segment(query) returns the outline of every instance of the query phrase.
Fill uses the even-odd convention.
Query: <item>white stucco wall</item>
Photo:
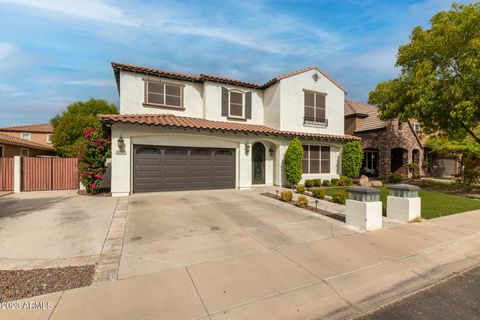
[[[343,91],[328,79],[315,70],[311,70],[297,75],[286,78],[280,81],[280,125],[279,129],[287,131],[307,132],[311,133],[344,134],[344,103],[345,95]],[[321,127],[304,125],[304,89],[319,92],[326,93],[326,117],[328,120],[328,127]],[[312,75],[316,73],[319,75],[319,79],[315,82]]]
[[[281,84],[277,83],[264,90],[263,100],[264,110],[264,124],[271,127],[276,128],[280,128],[280,85]]]
[[[120,114],[172,114],[180,116],[203,118],[203,84],[162,78],[162,82],[175,84],[184,85],[183,93],[184,97],[183,101],[185,110],[176,110],[172,108],[165,108],[149,106],[144,106],[145,94],[145,83],[144,79],[149,78],[153,80],[159,80],[159,77],[148,77],[145,75],[137,74],[129,72],[121,72],[120,79]]]
[[[192,131],[177,129],[168,129],[159,127],[116,124],[112,125],[112,194],[119,196],[131,193],[133,189],[133,148],[134,144],[145,145],[200,147],[223,148],[232,148],[236,150],[236,188],[252,188],[252,147],[254,143],[261,142],[265,148],[265,185],[288,185],[285,178],[283,158],[288,146],[289,139],[285,137],[276,137],[249,135],[241,135]],[[322,142],[302,141],[306,144],[317,144],[331,147],[331,174],[314,174],[304,175],[302,182],[306,179],[319,178],[323,180],[338,177],[340,173],[339,156],[341,149],[341,144]],[[126,155],[118,155],[118,139],[121,135],[126,145]],[[245,153],[245,144],[250,144],[250,153]],[[273,157],[269,151],[270,147],[273,151]]]

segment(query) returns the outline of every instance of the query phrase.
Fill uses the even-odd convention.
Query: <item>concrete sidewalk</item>
[[[53,307],[40,310],[1,310],[3,319],[200,319],[303,319],[318,318],[345,319],[356,317],[448,277],[455,272],[460,272],[480,263],[480,210],[412,224],[394,226],[378,231],[366,233],[348,233],[334,237],[279,246],[270,245],[255,238],[245,239],[253,251],[235,254],[202,262],[187,262],[185,266],[171,265],[163,271],[126,278],[121,280],[100,282],[92,286],[26,299],[26,301],[51,302]],[[270,201],[273,206],[279,204],[270,198],[258,201]],[[302,209],[290,207],[300,214]],[[256,241],[256,246],[250,241]]]

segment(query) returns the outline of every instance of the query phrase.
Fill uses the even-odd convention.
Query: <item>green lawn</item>
[[[422,200],[422,218],[429,219],[452,214],[480,209],[480,200],[476,200],[471,198],[431,191],[421,190],[420,192],[420,196]],[[378,187],[381,189],[381,200],[383,204],[383,210],[385,214],[388,191],[387,186]],[[344,187],[332,187],[330,188],[326,188],[326,195],[331,196],[334,192],[347,189]]]

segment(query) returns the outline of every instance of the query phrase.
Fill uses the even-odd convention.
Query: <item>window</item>
[[[416,123],[413,123],[412,125],[415,133],[418,135],[420,132],[420,124]]]
[[[47,144],[51,144],[52,142],[51,137],[52,139],[52,134],[47,134]]]
[[[215,156],[224,156],[229,157],[233,156],[233,155],[232,151],[226,150],[218,150],[216,151],[215,152]]]
[[[326,94],[313,92],[309,91],[304,91],[304,123],[318,123],[325,124],[327,123],[326,116]]]
[[[244,116],[244,94],[241,92],[234,91],[230,91],[229,94],[229,116],[234,117],[239,117],[243,118]]]
[[[303,145],[304,153],[304,157],[302,163],[302,173],[307,174],[330,173],[330,147],[326,146],[310,145]]]
[[[374,150],[364,150],[364,155],[362,167],[362,171],[365,175],[370,176],[378,176],[379,160],[379,155],[378,151]]]
[[[0,145],[0,157],[3,157],[4,155],[4,147]]]
[[[200,149],[195,149],[191,151],[191,155],[194,156],[210,156],[211,154],[210,150]]]
[[[183,155],[187,155],[187,150],[185,149],[175,148],[165,149],[165,155],[170,155],[174,156],[176,155],[180,156]]]
[[[20,153],[21,157],[22,156],[28,157],[29,155],[29,150],[25,148],[21,148]]]
[[[146,91],[145,98],[146,104],[177,108],[183,108],[183,86],[163,83],[158,82],[146,81]]]
[[[31,140],[31,134],[29,133],[22,133],[21,136],[21,138],[27,140]]]

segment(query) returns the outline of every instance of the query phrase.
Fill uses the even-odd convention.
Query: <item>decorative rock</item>
[[[362,175],[359,180],[358,182],[360,186],[370,186],[369,178],[367,176],[363,175]]]
[[[378,180],[373,180],[375,181],[370,181],[370,185],[376,187],[382,186],[383,184],[382,182]]]

